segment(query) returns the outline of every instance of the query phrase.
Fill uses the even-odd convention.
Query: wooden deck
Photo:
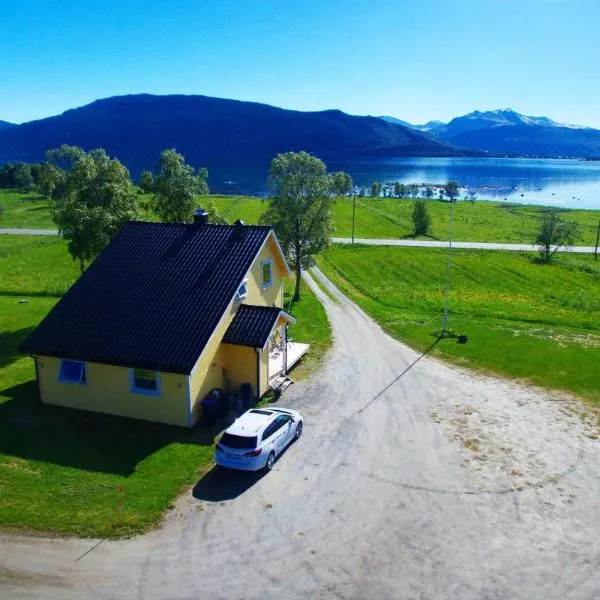
[[[310,346],[307,344],[292,342],[287,342],[287,370],[289,371],[308,351]],[[269,360],[269,368],[268,372],[269,376],[269,381],[279,376],[283,371],[283,353],[278,351],[270,353]]]

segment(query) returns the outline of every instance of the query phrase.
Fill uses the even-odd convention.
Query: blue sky
[[[556,120],[600,127],[600,83],[598,59],[600,55],[600,1],[596,0],[167,0],[114,0],[71,2],[55,0],[18,0],[8,8],[5,0],[0,11],[0,119],[17,122],[46,117],[100,98],[127,93],[197,94],[256,101],[299,110],[341,109],[352,114],[392,115],[415,123],[437,118],[445,120],[470,111],[509,107],[526,114],[550,116]]]

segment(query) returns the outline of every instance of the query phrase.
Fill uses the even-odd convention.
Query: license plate
[[[238,460],[242,460],[242,456],[233,454],[229,454],[227,455],[229,459]]]

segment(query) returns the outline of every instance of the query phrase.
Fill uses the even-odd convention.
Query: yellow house
[[[25,341],[20,350],[34,357],[40,400],[45,403],[190,427],[201,417],[202,401],[214,387],[232,391],[249,382],[256,398],[267,392],[270,378],[288,369],[287,323],[293,319],[283,311],[284,279],[291,274],[274,230],[267,226],[248,226],[239,221],[231,226],[207,224],[206,213],[199,213],[192,224],[172,224],[137,222],[128,223]]]

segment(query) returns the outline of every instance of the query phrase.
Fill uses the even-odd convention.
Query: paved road
[[[600,444],[592,427],[581,420],[577,402],[500,379],[479,376],[420,355],[390,338],[316,270],[314,274],[337,300],[315,289],[333,324],[334,346],[319,374],[288,389],[281,403],[302,409],[306,419],[305,434],[278,462],[273,472],[261,478],[213,471],[180,498],[161,530],[123,542],[67,540],[5,536],[0,540],[0,598],[48,599],[116,598],[149,599],[400,599],[593,599],[600,595]]]
[[[42,229],[28,229],[6,228],[0,229],[0,234],[19,235],[58,235],[58,230]]]
[[[446,248],[450,245],[448,241],[409,240],[401,239],[383,239],[355,238],[355,244],[392,246],[411,247]],[[453,247],[460,249],[508,250],[511,251],[528,251],[537,252],[537,245],[527,244],[491,243],[453,241]],[[593,246],[572,246],[574,247],[560,248],[560,252],[588,253],[594,253],[595,249]],[[351,238],[332,238],[333,243],[348,244],[352,244]]]
[[[449,241],[441,241],[385,239],[355,238],[355,244],[412,247],[441,248],[448,248]],[[537,251],[536,245],[526,244],[490,243],[478,242],[467,242],[453,241],[453,248],[466,249],[503,250],[516,251]],[[0,234],[23,235],[58,235],[58,230],[36,229],[0,229]],[[593,246],[574,246],[566,249],[562,247],[561,252],[587,253],[586,254],[594,253],[595,249]],[[333,243],[348,244],[352,243],[351,238],[337,238],[332,238]]]

